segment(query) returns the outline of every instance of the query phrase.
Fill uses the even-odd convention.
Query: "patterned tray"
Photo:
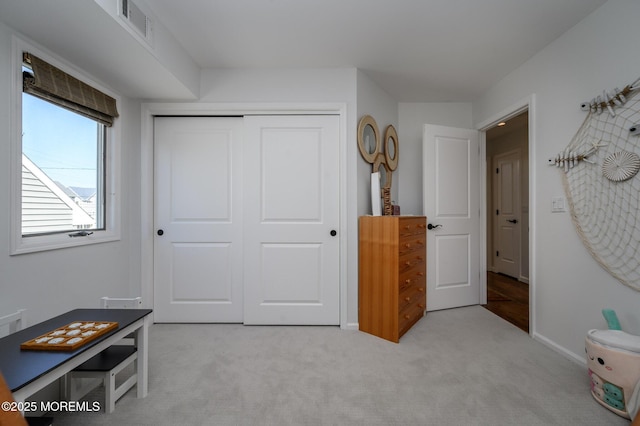
[[[72,351],[106,333],[118,327],[118,322],[82,321],[77,321],[51,331],[38,337],[25,342],[21,344],[20,348],[28,350]]]

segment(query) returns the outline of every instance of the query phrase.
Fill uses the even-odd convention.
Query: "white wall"
[[[398,104],[390,95],[378,86],[363,71],[358,71],[357,78],[357,121],[367,114],[373,117],[376,122],[380,135],[381,149],[384,149],[384,134],[388,125],[393,125],[398,131]],[[358,172],[358,215],[372,215],[371,175],[373,168],[371,164],[367,163],[358,150],[357,168]],[[397,202],[400,183],[397,170],[392,175],[391,200]],[[357,135],[353,143],[357,146]]]
[[[357,168],[352,166],[357,163],[359,155],[357,147],[356,130],[357,130],[356,93],[359,74],[355,68],[342,68],[340,69],[206,69],[202,71],[200,102],[207,103],[241,105],[294,105],[299,104],[310,105],[327,103],[332,104],[337,103],[346,105],[346,122],[344,123],[346,164],[341,165],[342,180],[346,183],[346,196],[342,201],[346,203],[346,215],[341,231],[341,237],[346,238],[347,257],[346,272],[346,288],[343,294],[347,302],[346,312],[343,311],[341,321],[346,326],[356,328],[358,320],[357,299],[358,292],[357,219],[361,212],[357,201],[362,190]]]
[[[321,102],[344,102],[355,109],[355,88],[356,70],[352,68],[333,68],[329,69],[202,69],[200,87],[200,102],[206,102],[225,103],[229,102],[260,103],[283,103],[302,102],[306,103]]]
[[[11,129],[10,122],[12,30],[0,22],[0,98],[6,100],[0,104],[0,186],[0,270],[0,315],[7,314],[19,308],[28,308],[27,324],[33,324],[77,307],[97,307],[99,298],[106,295],[117,296],[131,296],[139,294],[140,288],[140,225],[139,145],[140,123],[139,103],[123,98],[118,106],[123,131],[122,150],[122,240],[115,242],[13,256],[9,255],[10,145]],[[81,64],[75,64],[81,69]]]
[[[474,123],[482,123],[532,94],[536,95],[534,134],[531,174],[534,200],[531,209],[536,234],[531,275],[535,285],[535,336],[578,360],[584,359],[584,337],[590,328],[607,328],[600,312],[603,308],[615,308],[624,330],[640,335],[640,293],[625,286],[613,278],[592,259],[575,232],[569,213],[551,213],[551,197],[564,195],[561,171],[547,165],[547,159],[565,148],[585,118],[585,113],[580,110],[580,103],[616,86],[621,88],[640,77],[640,56],[636,54],[640,31],[640,3],[636,0],[610,0],[591,15],[571,29],[497,84],[473,104]]]
[[[364,73],[358,70],[357,75],[357,112],[353,122],[354,137],[349,139],[349,143],[355,148],[358,157],[349,162],[349,168],[357,170],[357,216],[370,215],[372,211],[371,180],[372,166],[363,159],[357,147],[357,124],[362,117],[366,115],[372,116],[376,122],[382,143],[384,137],[384,133],[387,126],[392,125],[398,130],[398,119],[397,102],[378,86]],[[348,292],[348,299],[353,302],[355,309],[354,315],[350,315],[349,320],[355,326],[358,322],[358,274],[356,269],[351,277]],[[350,265],[354,265],[357,270],[358,262],[358,229],[356,224],[354,232],[349,234],[349,244],[353,248],[354,256],[349,259]],[[398,188],[400,184],[397,171],[392,173],[392,184],[391,199],[397,201]]]
[[[423,215],[422,145],[423,141],[423,124],[431,124],[464,128],[473,128],[472,111],[472,103],[451,102],[453,103],[400,103],[398,107],[399,115],[399,125],[398,134],[400,150],[399,163],[397,173],[397,178],[401,183],[399,190],[398,201],[400,205],[402,214]]]

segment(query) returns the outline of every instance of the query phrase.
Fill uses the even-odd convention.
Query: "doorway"
[[[487,247],[487,303],[486,308],[528,332],[530,303],[529,296],[529,177],[529,114],[526,110],[486,130],[486,155],[487,167],[486,184],[487,192],[486,197],[487,215],[486,231]]]
[[[512,278],[506,275],[489,271],[487,274],[487,303],[484,307],[529,334],[530,329],[529,324],[529,285]]]

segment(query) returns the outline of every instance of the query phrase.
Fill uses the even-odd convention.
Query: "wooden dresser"
[[[361,216],[359,220],[359,329],[363,331],[397,343],[400,337],[408,331],[424,314],[426,307],[426,216]]]

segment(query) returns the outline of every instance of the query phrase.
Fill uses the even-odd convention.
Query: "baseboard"
[[[347,330],[358,331],[359,329],[359,323],[348,323],[341,329]]]
[[[520,275],[518,279],[521,283],[522,282],[526,284],[529,284],[529,278],[521,275],[521,277]]]
[[[571,361],[581,366],[586,368],[586,359],[570,351],[563,347],[558,345],[552,341],[545,337],[535,332],[532,336],[534,340],[538,341],[566,358]]]

